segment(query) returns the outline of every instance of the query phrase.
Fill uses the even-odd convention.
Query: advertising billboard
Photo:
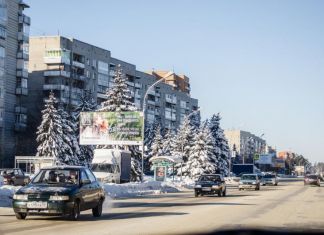
[[[155,181],[165,181],[166,177],[166,167],[164,166],[156,166],[155,169]]]
[[[80,141],[79,139],[81,145],[141,145],[143,140],[142,132],[143,124],[143,116],[142,112],[81,112],[80,117]]]
[[[257,163],[267,165],[265,164],[269,164],[269,165],[273,163],[273,155],[271,154],[260,154],[259,157],[259,161],[258,159]]]

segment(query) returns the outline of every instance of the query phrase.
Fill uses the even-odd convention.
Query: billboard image
[[[80,117],[80,144],[83,145],[141,145],[143,140],[142,132],[143,124],[143,116],[142,112],[81,112]]]

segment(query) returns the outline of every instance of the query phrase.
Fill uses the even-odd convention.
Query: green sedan
[[[100,217],[102,213],[102,208],[105,198],[105,194],[103,189],[100,185],[91,171],[87,167],[71,166],[56,166],[58,167],[53,167],[41,169],[38,173],[28,185],[19,189],[13,196],[13,209],[17,219],[25,219],[27,215],[51,215],[55,216],[60,215],[68,215],[73,220],[78,220],[81,211],[92,209],[93,217]]]

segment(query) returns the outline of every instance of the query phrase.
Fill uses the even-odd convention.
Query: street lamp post
[[[145,137],[144,139],[145,131],[145,117],[146,105],[146,101],[149,91],[155,86],[159,83],[163,81],[169,74],[167,74],[167,75],[155,82],[151,85],[147,89],[143,99],[143,107],[142,111],[143,115],[143,123],[142,134],[143,138],[142,145],[142,167],[141,176],[141,180],[143,183],[144,171],[144,143]]]

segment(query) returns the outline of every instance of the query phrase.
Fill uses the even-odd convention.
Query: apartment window
[[[27,115],[25,114],[16,114],[16,123],[27,123]]]
[[[0,46],[0,69],[4,69],[5,57],[5,48]]]
[[[21,87],[23,88],[27,88],[27,83],[28,85],[27,79],[23,79],[25,78],[21,79]]]
[[[92,66],[95,68],[97,68],[97,61],[95,60],[92,61]]]
[[[86,77],[90,78],[91,77],[90,72],[89,70],[86,70]]]
[[[6,28],[0,25],[0,38],[5,39],[6,39]]]
[[[4,109],[2,108],[0,108],[0,121],[3,121],[4,113]]]
[[[86,63],[89,67],[90,63],[90,59],[88,58],[86,58]]]
[[[106,63],[102,61],[98,61],[98,72],[102,74],[108,75],[109,73],[109,68],[108,63]]]
[[[22,53],[29,54],[29,44],[27,43],[24,43],[20,44],[19,49],[22,51],[24,52]]]
[[[99,73],[98,76],[98,85],[108,86],[109,78],[109,76],[102,74]]]
[[[7,5],[6,0],[0,0],[0,24],[1,24],[5,25],[7,22]]]

